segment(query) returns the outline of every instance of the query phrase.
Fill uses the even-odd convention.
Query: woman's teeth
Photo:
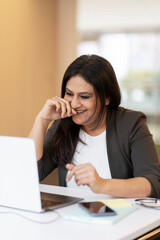
[[[78,113],[82,113],[86,110],[79,110],[75,111]]]

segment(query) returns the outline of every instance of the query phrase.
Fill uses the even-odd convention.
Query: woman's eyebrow
[[[80,92],[77,94],[84,94],[93,95],[95,93],[89,92]],[[72,93],[72,91],[70,89],[66,88],[67,91]]]
[[[70,92],[73,92],[71,90],[66,87],[66,90]]]

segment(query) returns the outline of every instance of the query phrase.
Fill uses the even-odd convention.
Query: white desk
[[[142,207],[141,208],[132,213],[128,216],[117,223],[111,226],[87,224],[80,223],[64,220],[61,216],[55,221],[51,223],[45,224],[40,224],[29,221],[15,214],[7,213],[0,214],[0,239],[5,240],[33,240],[49,240],[53,239],[60,240],[70,240],[74,239],[78,240],[87,239],[98,240],[96,239],[104,240],[102,239],[115,240],[127,240],[134,239],[159,226],[160,226],[160,210],[149,209]],[[41,191],[53,193],[58,193],[66,195],[70,195],[85,198],[86,200],[93,199],[106,199],[110,197],[106,195],[99,195],[86,191],[66,188],[41,184],[40,187]],[[13,212],[27,217],[41,222],[46,221],[52,220],[57,218],[55,211],[51,212],[39,214],[36,214],[23,211],[0,207],[0,212],[4,211],[7,212]],[[63,212],[74,206],[72,205],[56,210],[60,214]],[[133,201],[131,198],[129,201]]]

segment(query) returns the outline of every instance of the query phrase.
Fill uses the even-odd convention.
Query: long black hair
[[[67,82],[73,77],[77,75],[81,76],[84,80],[93,86],[96,95],[100,100],[100,104],[101,106],[99,114],[99,118],[94,122],[94,128],[98,127],[102,120],[107,109],[117,109],[120,104],[121,100],[121,95],[120,90],[114,70],[112,66],[106,59],[96,55],[82,55],[72,62],[69,66],[64,74],[61,89],[61,97],[63,98],[65,94]],[[67,118],[61,119],[57,121],[56,127],[51,140],[50,150],[54,161],[60,165],[64,165],[67,163],[71,162],[79,139],[79,131],[81,126],[76,124],[72,120],[72,116]],[[107,98],[109,101],[109,103],[106,107],[106,102]]]

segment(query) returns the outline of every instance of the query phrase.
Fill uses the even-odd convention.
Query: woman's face
[[[99,117],[99,112],[101,104],[99,98],[97,98],[94,90],[93,86],[85,81],[84,78],[79,75],[76,75],[69,80],[66,85],[66,89],[64,99],[68,100],[70,102],[71,106],[71,107],[75,109],[77,113],[76,115],[72,116],[72,119],[76,124],[84,126],[84,129],[89,129],[93,128],[93,124],[95,120]]]

